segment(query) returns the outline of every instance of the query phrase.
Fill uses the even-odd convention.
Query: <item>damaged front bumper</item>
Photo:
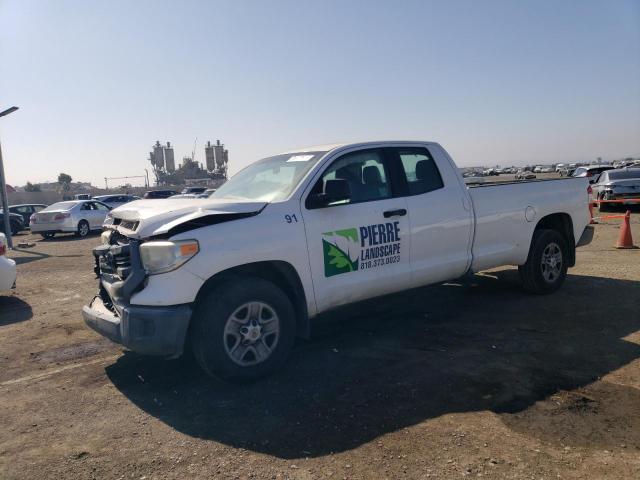
[[[182,354],[192,311],[191,304],[160,306],[131,305],[130,300],[131,296],[143,287],[146,277],[139,255],[139,241],[131,240],[126,244],[103,245],[93,250],[96,263],[95,272],[99,279],[99,292],[88,305],[84,306],[82,311],[85,322],[89,327],[113,341],[141,354],[177,357]]]
[[[82,313],[86,324],[94,330],[113,341],[141,354],[177,357],[182,354],[189,323],[192,312],[190,305],[181,305],[166,307],[137,306],[131,305],[119,307],[115,313],[106,306],[101,296],[97,295],[89,305],[83,307]]]

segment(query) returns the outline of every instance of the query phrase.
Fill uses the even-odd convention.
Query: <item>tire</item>
[[[86,220],[82,220],[78,223],[77,232],[77,236],[81,238],[83,238],[87,237],[90,233],[90,228],[89,224]]]
[[[296,326],[294,310],[290,300],[281,289],[271,282],[259,278],[249,277],[236,277],[207,292],[196,306],[192,319],[191,337],[192,351],[197,362],[207,374],[227,381],[242,382],[252,381],[270,374],[283,364],[294,343]],[[269,328],[268,334],[263,333],[265,328]]]
[[[42,233],[41,235],[43,239],[50,239],[54,238],[55,234],[56,233]]]
[[[527,262],[518,268],[524,289],[528,292],[538,294],[548,294],[557,290],[564,282],[568,268],[567,263],[569,256],[569,251],[566,239],[558,231],[542,229],[534,231]]]
[[[603,203],[599,203],[599,211],[601,212],[610,211],[611,209],[611,204]],[[601,200],[605,200],[605,198],[603,194],[599,199]]]
[[[13,221],[10,225],[11,233],[12,236],[16,236],[21,230],[21,229],[20,225],[14,222]]]

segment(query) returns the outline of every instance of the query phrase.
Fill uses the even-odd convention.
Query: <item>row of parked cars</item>
[[[58,202],[51,205],[41,204],[27,204],[13,205],[9,207],[10,228],[12,236],[29,228],[34,233],[38,233],[45,239],[52,238],[58,233],[73,233],[80,237],[85,237],[93,231],[101,230],[104,222],[110,210],[135,200],[141,200],[138,196],[121,194],[96,196],[92,198],[87,194],[77,194],[74,200]],[[15,261],[6,257],[7,243],[4,231],[4,212],[0,208],[0,292],[8,290],[15,287],[16,277],[16,266]],[[145,193],[142,199],[185,198],[195,198],[208,197],[214,190],[201,187],[187,187],[180,192],[169,190],[156,190]]]

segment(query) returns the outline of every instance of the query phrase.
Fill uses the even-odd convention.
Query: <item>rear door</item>
[[[30,217],[33,212],[32,207],[28,205],[24,205],[26,206],[15,207],[12,211],[11,207],[10,210],[11,212],[19,214],[23,218],[23,222],[25,226],[28,226]]]
[[[406,199],[395,196],[384,149],[365,149],[346,153],[334,159],[324,170],[321,175],[303,196],[301,209],[304,221],[313,282],[318,312],[340,305],[406,288],[410,280],[410,264],[409,257],[410,241]],[[337,179],[347,180],[351,193],[350,200],[336,204],[312,209],[306,201],[310,194],[323,192],[327,181]]]
[[[458,174],[440,146],[432,146],[398,147],[392,148],[390,152],[392,159],[400,164],[403,172],[401,188],[406,197],[410,225],[411,249],[412,287],[453,279],[464,274],[470,265],[473,223],[473,214],[471,204],[462,188]]]
[[[96,222],[96,211],[95,202],[91,201],[84,201],[78,208],[80,216],[78,222],[81,220],[85,220],[89,223],[90,229],[94,229]]]

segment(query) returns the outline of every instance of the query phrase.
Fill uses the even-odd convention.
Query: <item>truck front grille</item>
[[[98,247],[93,250],[96,262],[96,275],[107,275],[111,277],[115,276],[117,280],[125,280],[131,272],[131,260],[130,247],[128,244],[122,245],[105,245]]]

